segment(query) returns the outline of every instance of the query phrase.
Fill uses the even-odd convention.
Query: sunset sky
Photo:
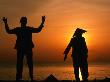
[[[96,64],[97,63],[110,63],[110,0],[0,0],[0,17],[4,17],[4,16],[8,18],[8,23],[11,29],[16,28],[14,27],[20,26],[19,19],[20,21],[20,17],[25,16],[28,18],[28,25],[37,28],[40,24],[41,20],[41,16],[45,15],[46,17],[45,27],[43,28],[42,32],[41,32],[37,34],[33,34],[33,41],[35,45],[35,48],[33,49],[34,57],[34,63],[37,62],[45,62],[49,63],[54,62],[63,62],[63,54],[64,50],[69,42],[76,28],[79,27],[87,30],[87,33],[83,34],[87,42],[87,44],[89,51],[89,62]],[[16,51],[17,50],[13,49],[15,44],[16,38],[16,36],[7,34],[4,28],[4,25],[1,19],[0,20],[0,64],[10,64],[14,62],[15,64],[16,60]],[[71,51],[68,56],[68,60],[66,61],[71,61]]]

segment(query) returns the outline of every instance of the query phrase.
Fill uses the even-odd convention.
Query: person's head
[[[82,34],[88,31],[78,28],[77,28],[73,36],[74,37],[82,37]]]
[[[26,26],[27,22],[27,18],[25,17],[21,17],[20,21],[21,25],[22,26]]]

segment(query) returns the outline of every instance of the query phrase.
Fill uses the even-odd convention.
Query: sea
[[[53,75],[59,80],[75,80],[74,75],[74,70],[72,65],[65,66],[67,65],[61,66],[57,65],[53,66],[55,65],[49,66],[50,65],[38,66],[40,65],[36,66],[38,65],[34,66],[34,72],[33,76],[34,74],[34,79],[39,81],[40,80],[45,80],[48,76],[52,74]],[[89,68],[89,80],[99,79],[103,79],[107,77],[110,78],[110,65],[90,65]],[[16,67],[12,66],[14,67],[0,67],[0,80],[15,80],[16,76]],[[25,66],[23,69],[23,80],[27,80],[29,79],[28,68]],[[80,79],[82,78],[81,75],[80,71],[79,73]]]

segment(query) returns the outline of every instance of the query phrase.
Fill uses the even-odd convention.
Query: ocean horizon
[[[53,75],[59,80],[75,80],[74,75],[74,70],[72,66],[73,65],[66,65],[68,66],[64,65],[65,66],[61,65],[63,66],[55,65],[50,65],[52,66],[46,65],[47,66],[43,65],[45,66],[36,65],[35,67],[34,65],[34,79],[37,80],[43,80],[47,78],[48,76],[52,74]],[[94,80],[95,78],[98,79],[104,79],[106,77],[110,78],[110,65],[89,65],[89,80]],[[14,68],[14,66],[12,67],[0,67],[0,80],[15,80],[16,76],[16,65]],[[27,66],[24,66],[23,71],[23,80],[28,80],[29,78],[28,70]],[[80,74],[80,80],[81,78],[81,72]]]

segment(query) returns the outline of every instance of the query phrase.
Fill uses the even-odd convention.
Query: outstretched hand
[[[45,18],[47,17],[43,16],[42,17],[42,22],[44,23],[45,22]]]
[[[4,23],[7,23],[7,19],[8,18],[4,17],[2,19]]]

